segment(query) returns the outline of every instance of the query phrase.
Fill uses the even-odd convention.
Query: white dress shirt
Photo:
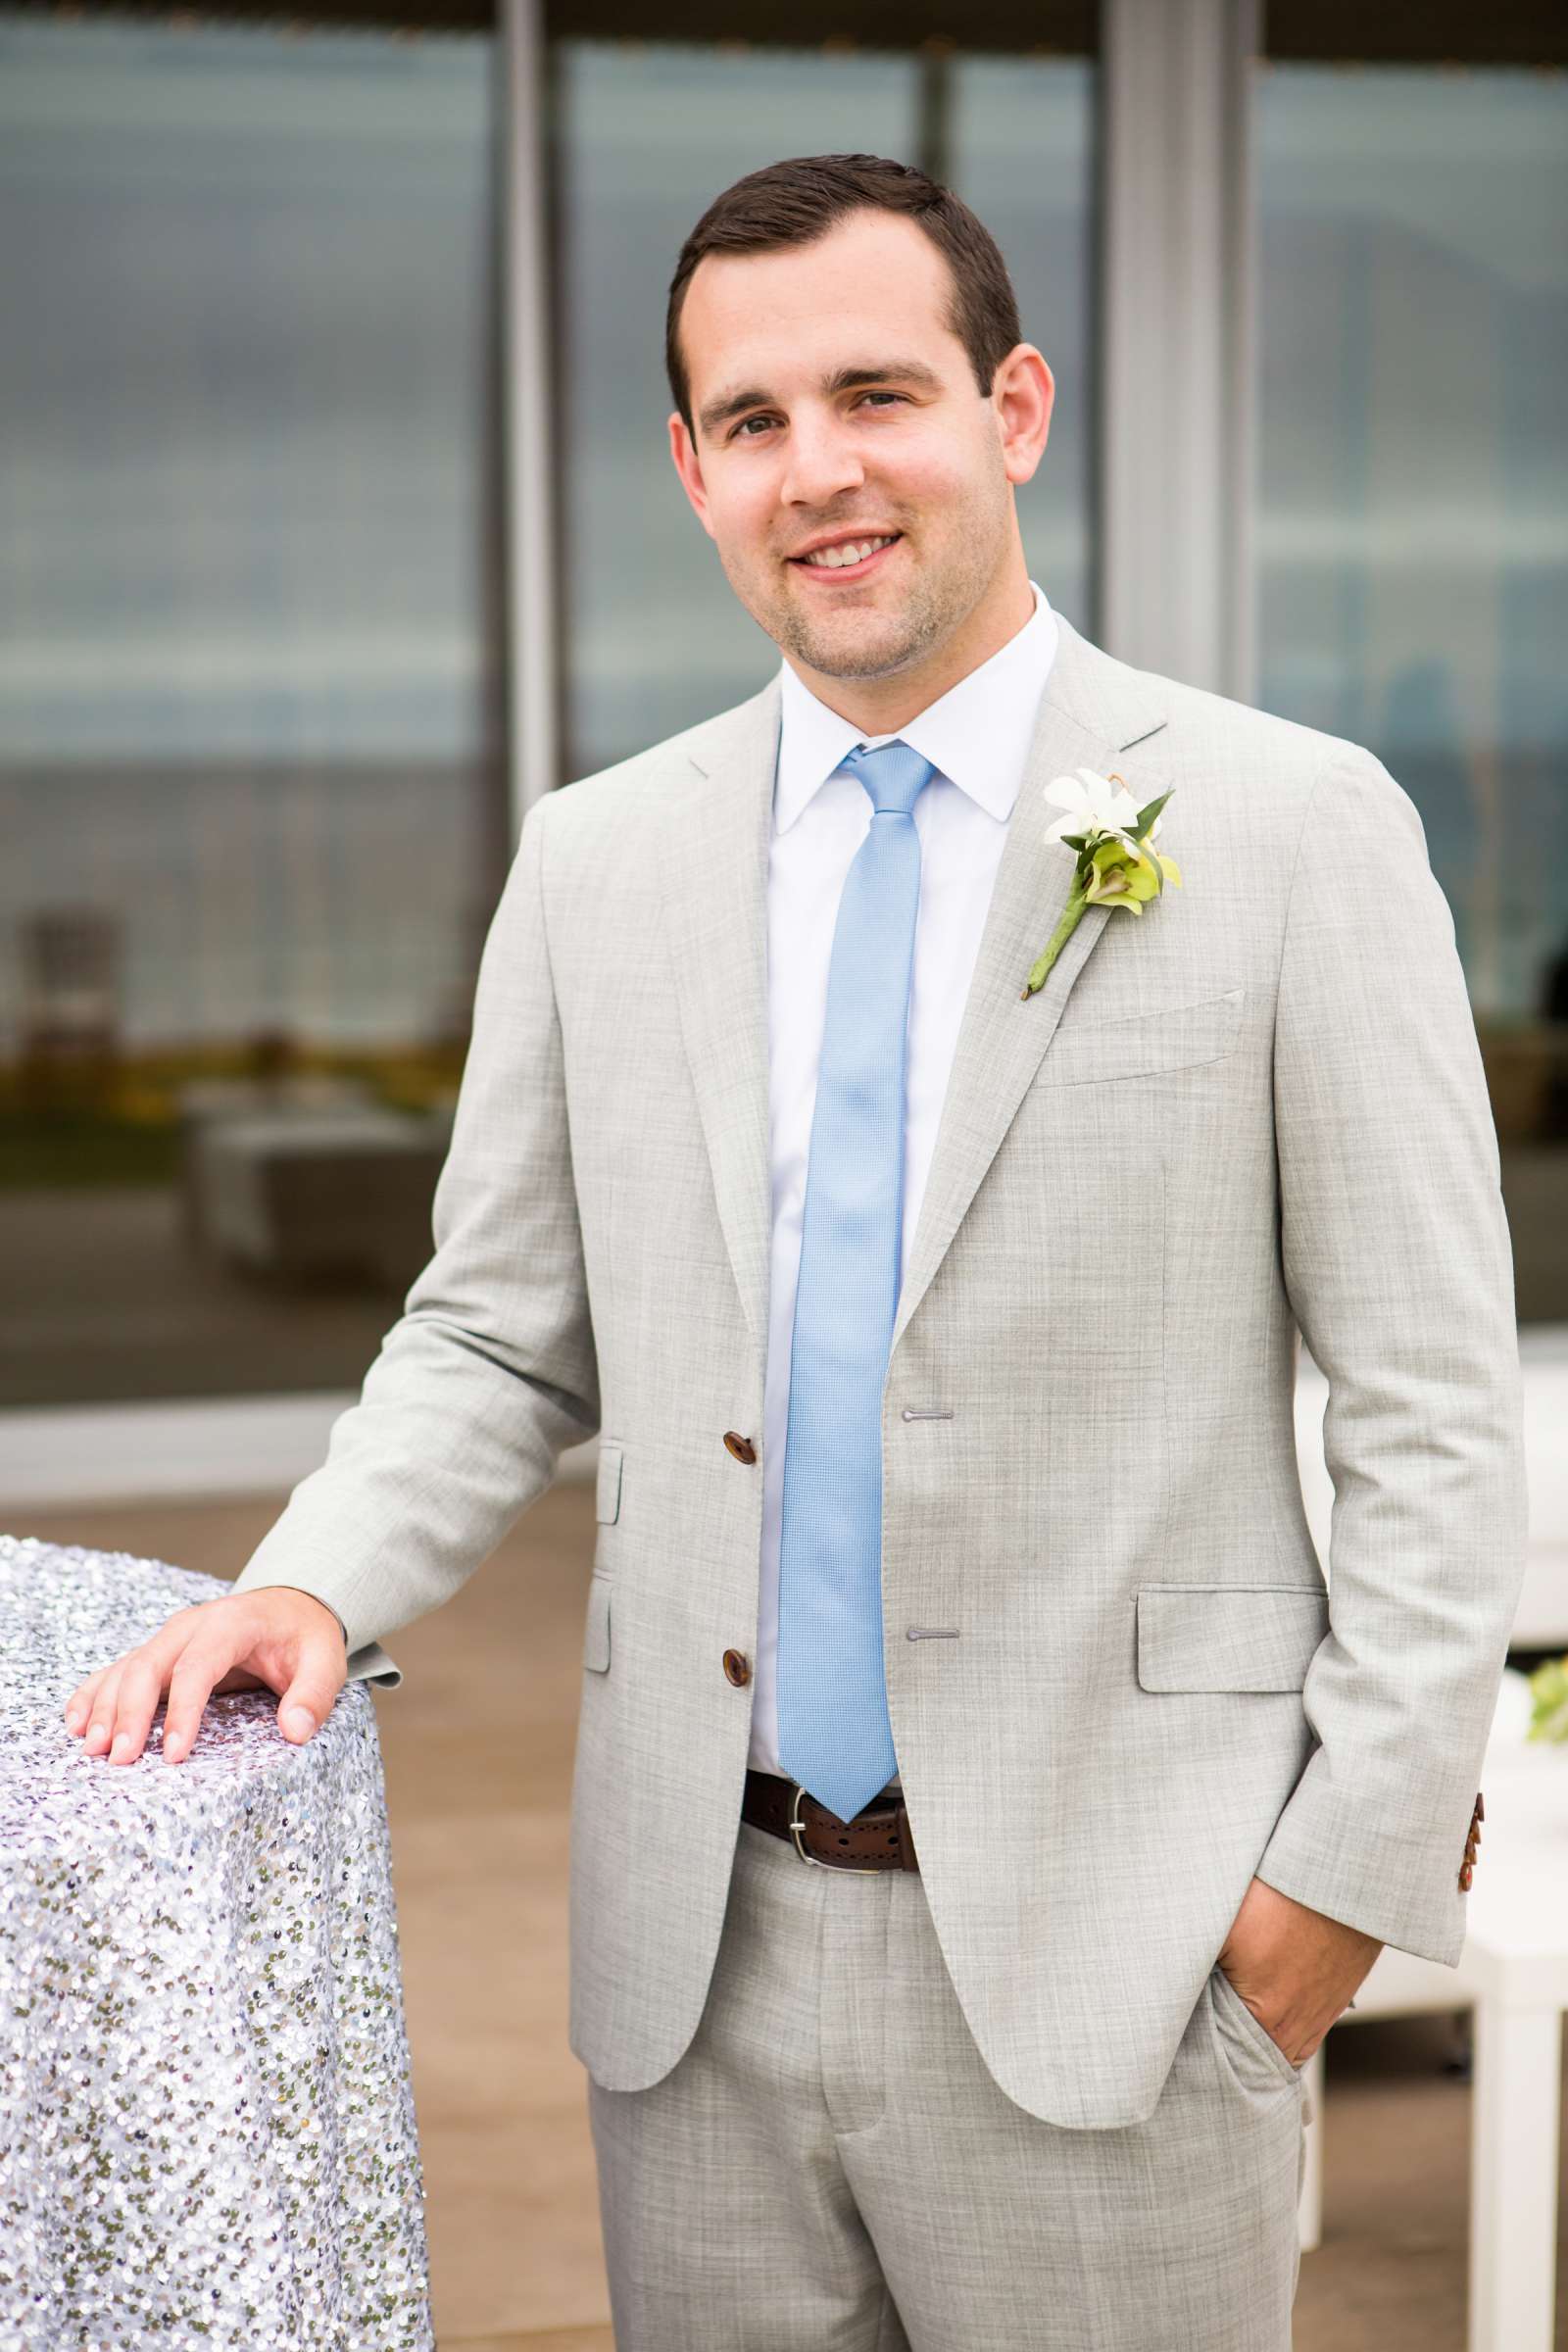
[[[912,811],[922,855],[907,1036],[901,1281],[917,1222],[963,1009],[1039,706],[1056,650],[1056,622],[1043,591],[1034,582],[1035,612],[1009,642],[894,734],[865,736],[812,694],[787,661],[781,664],[781,718],[767,887],[771,1233],[769,1319],[764,1393],[762,1544],[750,1764],[778,1775],[776,1678],[779,1542],[793,1323],[810,1134],[833,933],[847,870],[869,829],[872,808],[865,786],[841,764],[854,748],[903,740],[934,765]]]

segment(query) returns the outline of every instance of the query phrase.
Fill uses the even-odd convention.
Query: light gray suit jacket
[[[986,924],[896,1325],[884,1400],[884,1618],[888,1706],[926,1893],[951,1976],[986,2064],[1010,2098],[1057,2125],[1103,2128],[1146,2118],[1251,1876],[1407,1951],[1453,1963],[1465,1933],[1458,1873],[1524,1560],[1526,1501],[1511,1256],[1489,1097],[1450,918],[1413,804],[1370,751],[1115,661],[1058,617],[1060,635]],[[328,1446],[238,1580],[312,1590],[345,1619],[354,1674],[398,1673],[373,1642],[448,1599],[552,1479],[562,1448],[602,1431],[571,1822],[571,2047],[610,2087],[651,2085],[681,2057],[702,2013],[724,1911],[748,1749],[751,1690],[727,1679],[722,1653],[756,1648],[762,1473],[724,1448],[725,1431],[761,1438],[770,1217],[764,898],[779,703],[777,676],[746,702],[533,808],[485,946],[456,1126],[433,1204],[435,1250]],[[1092,907],[1033,999],[1019,991],[1068,894],[1072,854],[1045,839],[1050,780],[1080,763],[1121,773],[1139,804],[1174,786],[1159,841],[1184,876],[1141,914]],[[1327,1592],[1301,1506],[1292,1414],[1298,1325],[1330,1385],[1324,1440],[1336,1491]]]

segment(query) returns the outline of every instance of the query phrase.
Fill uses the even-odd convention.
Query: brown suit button
[[[753,1441],[735,1431],[726,1431],[723,1436],[723,1445],[735,1458],[745,1464],[754,1464],[757,1459],[757,1450]]]
[[[745,1653],[733,1648],[727,1648],[723,1654],[723,1668],[729,1682],[736,1687],[743,1687],[749,1683],[752,1671],[750,1662]]]

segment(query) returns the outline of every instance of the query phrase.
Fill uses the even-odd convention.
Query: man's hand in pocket
[[[1381,1941],[1350,1926],[1297,1901],[1253,1877],[1217,1960],[1239,1996],[1294,2065],[1299,2066],[1315,2052],[1383,1949]]]

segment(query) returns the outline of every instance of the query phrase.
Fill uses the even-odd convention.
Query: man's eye
[[[773,419],[768,416],[760,414],[745,418],[733,428],[730,438],[752,437],[747,428],[753,424],[769,424]],[[894,392],[879,390],[870,390],[859,395],[857,405],[863,400],[887,400],[895,402],[905,402],[906,397]]]

